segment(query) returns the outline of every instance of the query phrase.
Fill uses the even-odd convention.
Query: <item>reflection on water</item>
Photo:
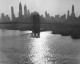
[[[50,58],[44,58],[49,55],[49,51],[48,53],[49,49],[48,44],[46,42],[47,37],[46,39],[46,37],[50,35],[45,32],[43,33],[41,33],[40,36],[42,38],[36,38],[32,39],[31,53],[30,53],[32,57],[32,61],[36,64],[47,64],[48,63],[48,59]]]
[[[31,30],[30,32],[28,31],[21,31],[23,32],[19,31],[5,30],[1,30],[0,33],[0,52],[1,50],[0,55],[0,62],[4,64],[67,64],[65,63],[70,64],[68,63],[73,64],[79,64],[80,62],[80,40],[75,40],[71,39],[71,37],[70,36],[66,36],[64,37],[60,35],[56,34],[52,35],[51,32],[52,31],[42,32],[40,34],[40,38],[35,38],[31,37]]]

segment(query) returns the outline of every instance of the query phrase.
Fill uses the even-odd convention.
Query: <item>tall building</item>
[[[45,14],[45,18],[48,20],[50,20],[50,17],[49,12],[48,14],[46,10]]]
[[[14,9],[15,8],[11,7],[11,11],[12,21],[16,20],[15,19]]]
[[[72,12],[71,16],[72,18],[75,17],[74,9],[74,5],[72,5]]]
[[[1,21],[3,22],[7,21],[5,19],[5,17],[4,13],[1,13]]]
[[[25,4],[24,9],[24,15],[27,15],[27,6]]]
[[[10,17],[7,15],[5,16],[6,22],[9,22],[10,21]]]
[[[69,19],[70,15],[69,11],[68,9],[67,15],[67,19]]]
[[[60,21],[63,23],[65,23],[66,19],[66,14],[65,14],[61,16]]]
[[[19,8],[19,17],[22,17],[22,5],[20,1]]]
[[[45,18],[47,18],[47,11],[45,11]]]
[[[55,15],[55,19],[58,23],[60,20],[60,16],[59,15]]]
[[[30,15],[30,11],[28,9],[28,15]]]

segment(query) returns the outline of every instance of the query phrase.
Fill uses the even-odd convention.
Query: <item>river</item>
[[[62,36],[58,34],[51,34],[52,32],[50,31],[40,32],[40,38],[33,38],[31,32],[32,31],[20,31],[4,30],[0,30],[0,64],[80,64],[80,39],[74,40],[69,36]]]

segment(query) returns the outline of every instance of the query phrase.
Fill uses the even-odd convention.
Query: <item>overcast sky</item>
[[[53,14],[53,16],[57,14],[63,15],[63,14],[67,13],[67,10],[70,10],[71,13],[72,4],[74,4],[75,8],[76,17],[77,16],[79,16],[80,14],[80,0],[0,0],[0,14],[3,13],[8,14],[10,17],[11,13],[11,6],[15,7],[14,8],[15,14],[17,17],[18,13],[19,9],[18,11],[19,7],[19,3],[21,2],[23,6],[26,4],[28,8],[31,12],[36,11],[37,11],[41,14],[44,14],[45,11],[49,12],[52,17]]]

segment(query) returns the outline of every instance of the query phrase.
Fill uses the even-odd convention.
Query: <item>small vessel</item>
[[[76,39],[80,39],[80,34],[75,34],[71,35],[71,38]]]

